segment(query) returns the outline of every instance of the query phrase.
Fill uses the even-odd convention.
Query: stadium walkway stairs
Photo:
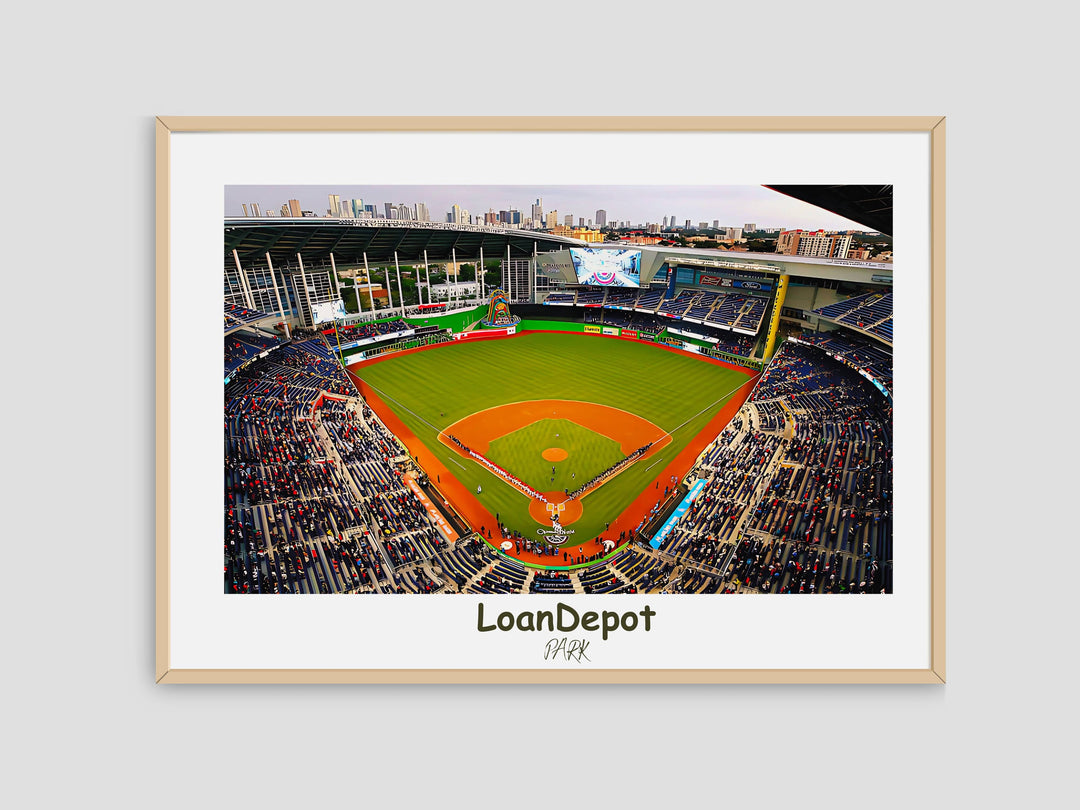
[[[570,576],[570,580],[575,594],[584,594],[585,592],[580,581],[580,574],[575,573]]]
[[[521,593],[530,593],[530,587],[536,575],[536,569],[531,569],[527,569],[527,574],[521,589]]]

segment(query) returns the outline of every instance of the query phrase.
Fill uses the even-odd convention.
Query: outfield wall
[[[426,318],[410,316],[403,319],[410,324],[421,326],[436,326],[442,329],[449,328],[456,333],[464,330],[482,318],[487,313],[487,305],[483,304],[469,310],[445,315],[426,317]]]
[[[711,348],[704,351],[700,341],[679,338],[666,332],[654,337],[634,330],[597,324],[586,324],[574,321],[531,320],[523,320],[512,327],[482,327],[470,331],[456,330],[452,342],[403,349],[401,353],[424,350],[467,340],[499,339],[529,332],[544,332],[583,333],[653,343],[670,349],[698,355],[706,359],[759,372],[764,364],[759,360],[734,355]],[[345,359],[348,365],[374,359],[362,354],[357,354]],[[469,313],[459,313],[456,317]]]

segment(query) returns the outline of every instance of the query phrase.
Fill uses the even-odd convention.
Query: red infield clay
[[[561,448],[546,448],[541,455],[545,460],[553,462],[559,462],[565,460],[568,456],[567,451]]]
[[[547,492],[542,493],[549,503],[545,503],[535,499],[530,499],[529,512],[531,517],[543,526],[551,523],[551,514],[548,510],[549,504],[563,507],[559,512],[559,518],[562,525],[568,525],[580,519],[583,513],[582,503],[579,499],[567,500],[564,492]]]
[[[648,456],[668,443],[670,439],[661,428],[641,417],[627,411],[595,403],[566,400],[534,400],[506,404],[474,413],[448,426],[439,439],[450,447],[456,446],[443,436],[450,434],[481,455],[487,455],[490,442],[528,426],[541,419],[565,419],[619,443],[623,453],[628,455],[649,442],[655,443]]]

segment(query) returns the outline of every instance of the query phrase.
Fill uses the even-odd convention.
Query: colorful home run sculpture
[[[521,319],[510,312],[509,305],[505,294],[501,289],[497,289],[492,292],[487,315],[480,323],[485,326],[509,326],[519,323]]]

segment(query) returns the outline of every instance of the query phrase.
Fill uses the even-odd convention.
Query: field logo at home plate
[[[545,541],[552,546],[561,546],[567,541],[568,536],[575,533],[575,529],[567,529],[561,525],[559,515],[564,511],[565,507],[563,503],[548,503],[546,507],[547,512],[551,515],[552,529],[539,528],[536,532],[544,537]]]

